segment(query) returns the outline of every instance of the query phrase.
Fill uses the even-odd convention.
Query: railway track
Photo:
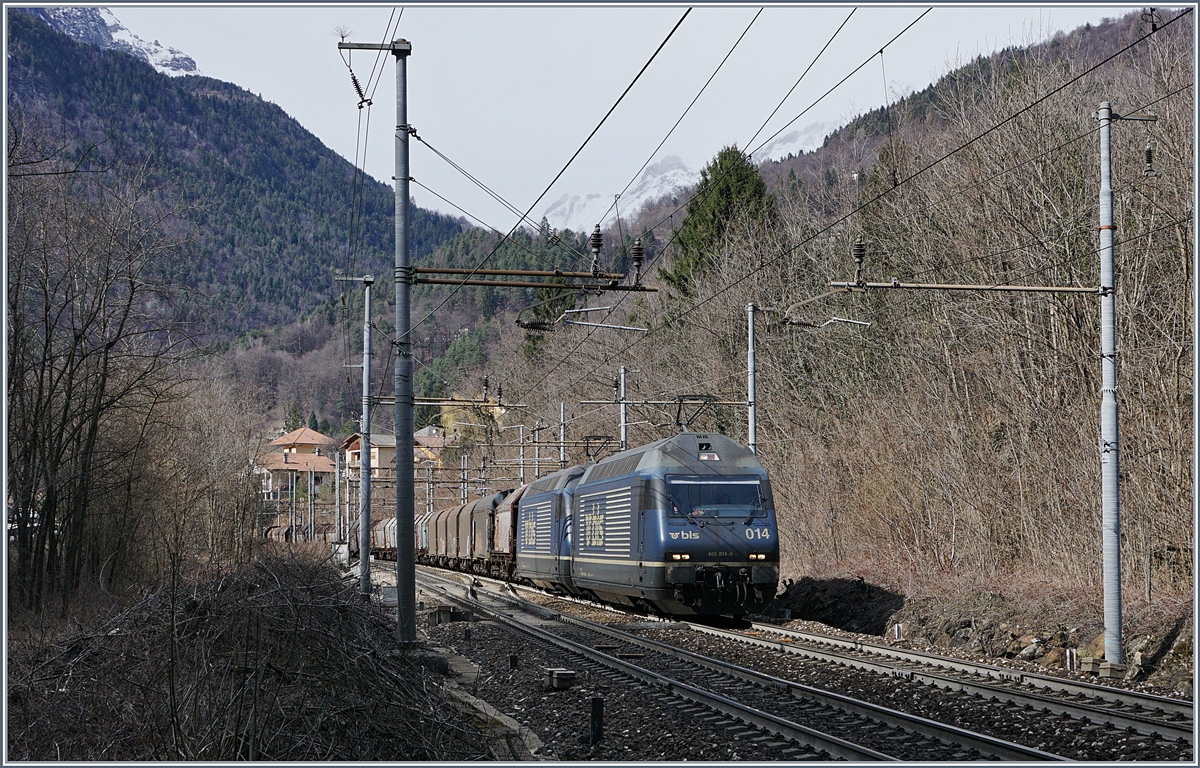
[[[918,682],[949,691],[959,691],[1001,702],[1077,719],[1086,726],[1093,724],[1171,741],[1189,749],[1194,748],[1194,710],[1192,702],[1136,691],[1000,667],[987,664],[818,633],[795,630],[764,623],[750,623],[749,630],[739,631],[693,622],[680,622],[694,631],[825,662]],[[622,610],[574,597],[550,597],[620,614]],[[540,590],[517,587],[538,594],[550,596]]]
[[[1027,706],[1056,715],[1064,715],[1093,724],[1173,741],[1190,749],[1194,747],[1193,706],[1190,702],[1107,686],[1020,671],[974,662],[821,634],[787,629],[768,624],[753,624],[749,631],[724,630],[700,624],[688,623],[694,631],[822,661],[916,681],[945,690],[963,692],[1023,707]]]
[[[896,690],[875,697],[887,705],[905,696],[896,696],[903,685],[911,702],[896,702],[899,707],[937,720],[970,726],[974,722],[986,730],[991,719],[994,735],[1074,758],[1098,760],[1127,759],[1190,760],[1194,754],[1194,723],[1191,702],[1115,687],[1032,673],[828,635],[792,630],[769,624],[747,624],[745,631],[722,629],[703,624],[663,621],[662,627],[685,626],[696,634],[772,650],[775,656],[801,658],[839,670],[825,673],[830,677],[842,676],[841,670],[859,670],[878,689],[888,687],[879,681],[895,681]],[[549,595],[537,589],[516,587],[555,600],[563,600],[607,612],[624,613],[586,600]],[[777,663],[776,676],[796,679],[795,668]],[[736,653],[708,644],[710,655],[738,657]],[[749,663],[756,668],[771,669],[771,662],[761,660]],[[671,637],[670,644],[689,644]]]
[[[440,581],[445,598],[467,606],[493,620],[650,686],[676,700],[693,717],[706,710],[710,717],[725,718],[762,733],[761,739],[779,739],[806,747],[812,756],[831,756],[851,760],[940,760],[995,759],[1019,761],[1067,759],[1050,753],[839,694],[821,690],[584,619],[574,618],[520,599],[477,590],[475,601],[460,595],[466,588],[451,579],[424,573],[423,578]]]

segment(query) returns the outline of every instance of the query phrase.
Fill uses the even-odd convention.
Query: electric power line
[[[858,8],[853,8],[842,23],[829,39],[789,90],[747,143],[747,146],[753,145],[754,141],[767,125],[799,85],[804,78],[832,43],[854,14]]]
[[[759,7],[758,11],[693,99],[685,109],[682,114],[642,165],[633,175],[631,179],[616,197],[613,204],[601,217],[601,222],[616,205],[616,201],[628,190],[677,128],[701,96],[749,31],[764,9]]]
[[[806,108],[774,134],[767,139],[757,148],[751,151],[746,157],[752,156],[754,152],[758,151],[777,136],[784,130],[818,104],[822,101],[869,63],[877,54],[872,54],[853,70],[832,87],[819,97]],[[532,386],[530,390],[531,392],[544,381],[578,349],[595,331],[594,329],[589,331],[585,337],[557,364],[541,379]],[[894,43],[904,34],[909,30],[929,12],[933,9],[929,8],[920,15],[894,36],[880,49],[881,51]],[[695,192],[693,195],[657,223],[648,228],[651,232],[660,226],[670,218],[687,206],[698,196]],[[678,235],[679,230],[676,230],[672,235],[667,244],[654,255],[645,267],[648,273],[649,268],[658,257],[667,251],[670,245]],[[603,322],[609,318],[624,301],[626,297],[621,297],[601,322]],[[720,176],[713,178],[713,184],[709,188],[710,191],[714,188],[716,183],[730,171],[727,168]],[[841,26],[836,32],[835,30],[834,37],[840,32]],[[831,37],[830,42],[834,39]],[[824,52],[825,48],[821,50]]]
[[[1030,104],[947,153],[934,160],[918,171],[902,180],[894,187],[884,191],[790,248],[785,249],[778,255],[741,277],[722,287],[709,296],[685,309],[655,329],[628,344],[617,354],[622,354],[634,346],[645,341],[658,331],[680,320],[755,274],[778,262],[795,251],[878,201],[898,187],[911,181],[938,164],[944,161],[1023,114],[1057,93],[1120,56],[1147,38],[1179,20],[1191,12],[1190,8],[1153,31],[1141,36],[1118,51],[1072,78],[1062,83]],[[522,397],[527,400],[529,395],[552,375],[573,353],[574,349],[553,367],[540,379],[532,385]],[[924,13],[890,41],[892,42],[923,17]],[[851,76],[864,66],[870,59],[851,72]],[[849,75],[837,84],[848,79]],[[595,369],[584,375],[590,375]]]
[[[689,7],[624,91],[551,182],[526,211],[523,216],[527,218],[529,214],[553,187],[604,124],[655,59],[693,9]],[[506,236],[481,260],[467,277],[452,289],[445,298],[419,321],[410,328],[409,333],[426,321],[461,289],[467,280],[474,276],[475,272],[483,267],[499,248],[516,230],[522,224],[520,219]]]

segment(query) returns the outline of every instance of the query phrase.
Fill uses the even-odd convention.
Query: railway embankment
[[[766,614],[769,620],[791,626],[814,626],[864,637],[871,642],[974,658],[1030,671],[1094,679],[1076,668],[1077,659],[1104,657],[1104,630],[1101,610],[1077,590],[1056,591],[1043,585],[948,589],[942,590],[914,589],[912,594],[872,583],[862,576],[786,579],[784,588]],[[1161,597],[1149,603],[1135,595],[1127,600],[1124,616],[1124,652],[1127,671],[1122,679],[1104,681],[1167,695],[1191,697],[1193,690],[1193,652],[1194,622],[1190,596]]]

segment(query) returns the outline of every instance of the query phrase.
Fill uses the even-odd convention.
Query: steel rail
[[[925,665],[940,667],[1020,685],[1037,685],[1063,693],[1088,696],[1119,705],[1128,703],[1120,694],[1146,702],[1134,705],[1187,720],[1174,723],[1146,714],[1118,711],[1094,704],[1068,702],[1035,692],[1024,692],[898,666],[891,663],[802,647],[683,620],[684,624],[694,630],[840,665],[846,665],[876,673],[1021,704],[1036,704],[1040,709],[1147,735],[1157,734],[1162,737],[1191,745],[1194,740],[1190,703],[1168,698],[1031,673],[827,635],[787,629],[767,624],[752,623],[753,629]],[[522,585],[508,585],[515,589],[628,615],[625,611],[582,599],[557,595]],[[484,581],[502,585],[508,583],[483,577]],[[656,642],[639,638],[636,642],[650,644]],[[609,631],[602,625],[597,625],[597,631]],[[587,621],[570,617],[568,621]]]
[[[1094,705],[1066,701],[1034,692],[1018,692],[1007,688],[964,680],[960,678],[902,667],[882,661],[878,662],[837,653],[796,646],[792,644],[688,622],[692,629],[703,633],[818,660],[935,686],[942,689],[957,690],[985,697],[992,697],[1020,704],[1031,704],[1055,714],[1063,714],[1120,729],[1132,729],[1146,735],[1158,734],[1167,739],[1184,739],[1189,745],[1192,741],[1192,723],[1171,723],[1151,716],[1128,712],[1120,712]],[[930,658],[941,661],[944,657],[934,656]],[[931,660],[921,664],[937,664]],[[956,671],[970,672],[969,668]]]
[[[1190,744],[1194,743],[1193,706],[1191,702],[1150,694],[999,667],[981,663],[828,635],[785,628],[770,624],[752,623],[751,629],[886,657],[878,661],[802,647],[697,623],[680,621],[691,629],[841,665],[847,665],[884,675],[918,680],[946,688],[955,688],[969,693],[1001,697],[1020,703],[1033,702],[1058,714],[1065,713],[1073,717],[1107,721],[1114,727],[1133,730],[1146,736],[1157,732],[1165,738],[1183,738]],[[1132,703],[1146,713],[1118,711],[1094,704],[1068,702],[1032,692],[1024,692],[896,666],[889,658],[995,679],[1002,682],[1039,687],[1059,693],[1084,696],[1120,706]],[[570,596],[558,595],[523,585],[510,585],[515,589],[631,616],[621,609]],[[1158,710],[1163,716],[1181,718],[1175,723],[1153,716]],[[649,621],[677,621],[645,615]],[[478,577],[501,586],[507,582]]]
[[[994,755],[1005,760],[1069,760],[1064,757],[885,707],[790,681],[664,643],[624,632],[620,630],[583,619],[563,615],[559,621],[580,626],[630,644],[675,656],[720,673],[730,675],[761,686],[785,689],[797,698],[814,700],[826,706],[853,713],[889,725],[936,738],[948,744],[956,743],[964,749],[975,749],[981,753]]]
[[[502,624],[621,672],[640,681],[656,686],[669,693],[787,739],[793,739],[838,757],[853,761],[896,761],[894,757],[872,750],[778,717],[712,692],[664,676],[592,648],[559,636],[549,631],[522,621],[514,616],[483,605],[477,600],[473,601],[452,594],[447,590],[434,586],[433,590],[441,592],[446,598],[486,615]],[[429,573],[421,573],[428,579]]]
[[[932,654],[821,634],[783,628],[768,624],[752,623],[752,629],[879,655],[887,656],[925,665],[931,665],[1025,685],[1030,685],[1062,693],[1087,696],[1116,704],[1127,704],[1131,699],[1150,711],[1158,709],[1169,715],[1177,714],[1192,721],[1194,708],[1191,702],[1140,692],[1005,668]],[[707,629],[700,625],[694,625],[699,629]]]
[[[555,612],[561,622],[576,625],[627,643],[685,659],[700,666],[763,686],[787,690],[795,697],[815,700],[824,705],[928,736],[932,736],[947,743],[956,743],[965,749],[972,749],[1008,760],[1063,760],[1067,758],[884,707],[789,681],[636,635],[599,623]],[[875,665],[879,671],[911,680],[911,674],[885,665]],[[515,598],[523,604],[547,611],[546,607],[521,598]],[[591,602],[567,597],[569,601],[591,606]],[[524,586],[516,588],[546,594],[540,590],[529,590]],[[687,622],[680,622],[687,626],[694,626]]]

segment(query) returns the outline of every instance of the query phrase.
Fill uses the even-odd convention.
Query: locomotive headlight
[[[671,555],[671,559],[675,561],[690,560],[690,554],[684,553],[675,553]]]
[[[749,559],[754,560],[766,560],[766,554],[762,553],[752,553],[749,555]]]

